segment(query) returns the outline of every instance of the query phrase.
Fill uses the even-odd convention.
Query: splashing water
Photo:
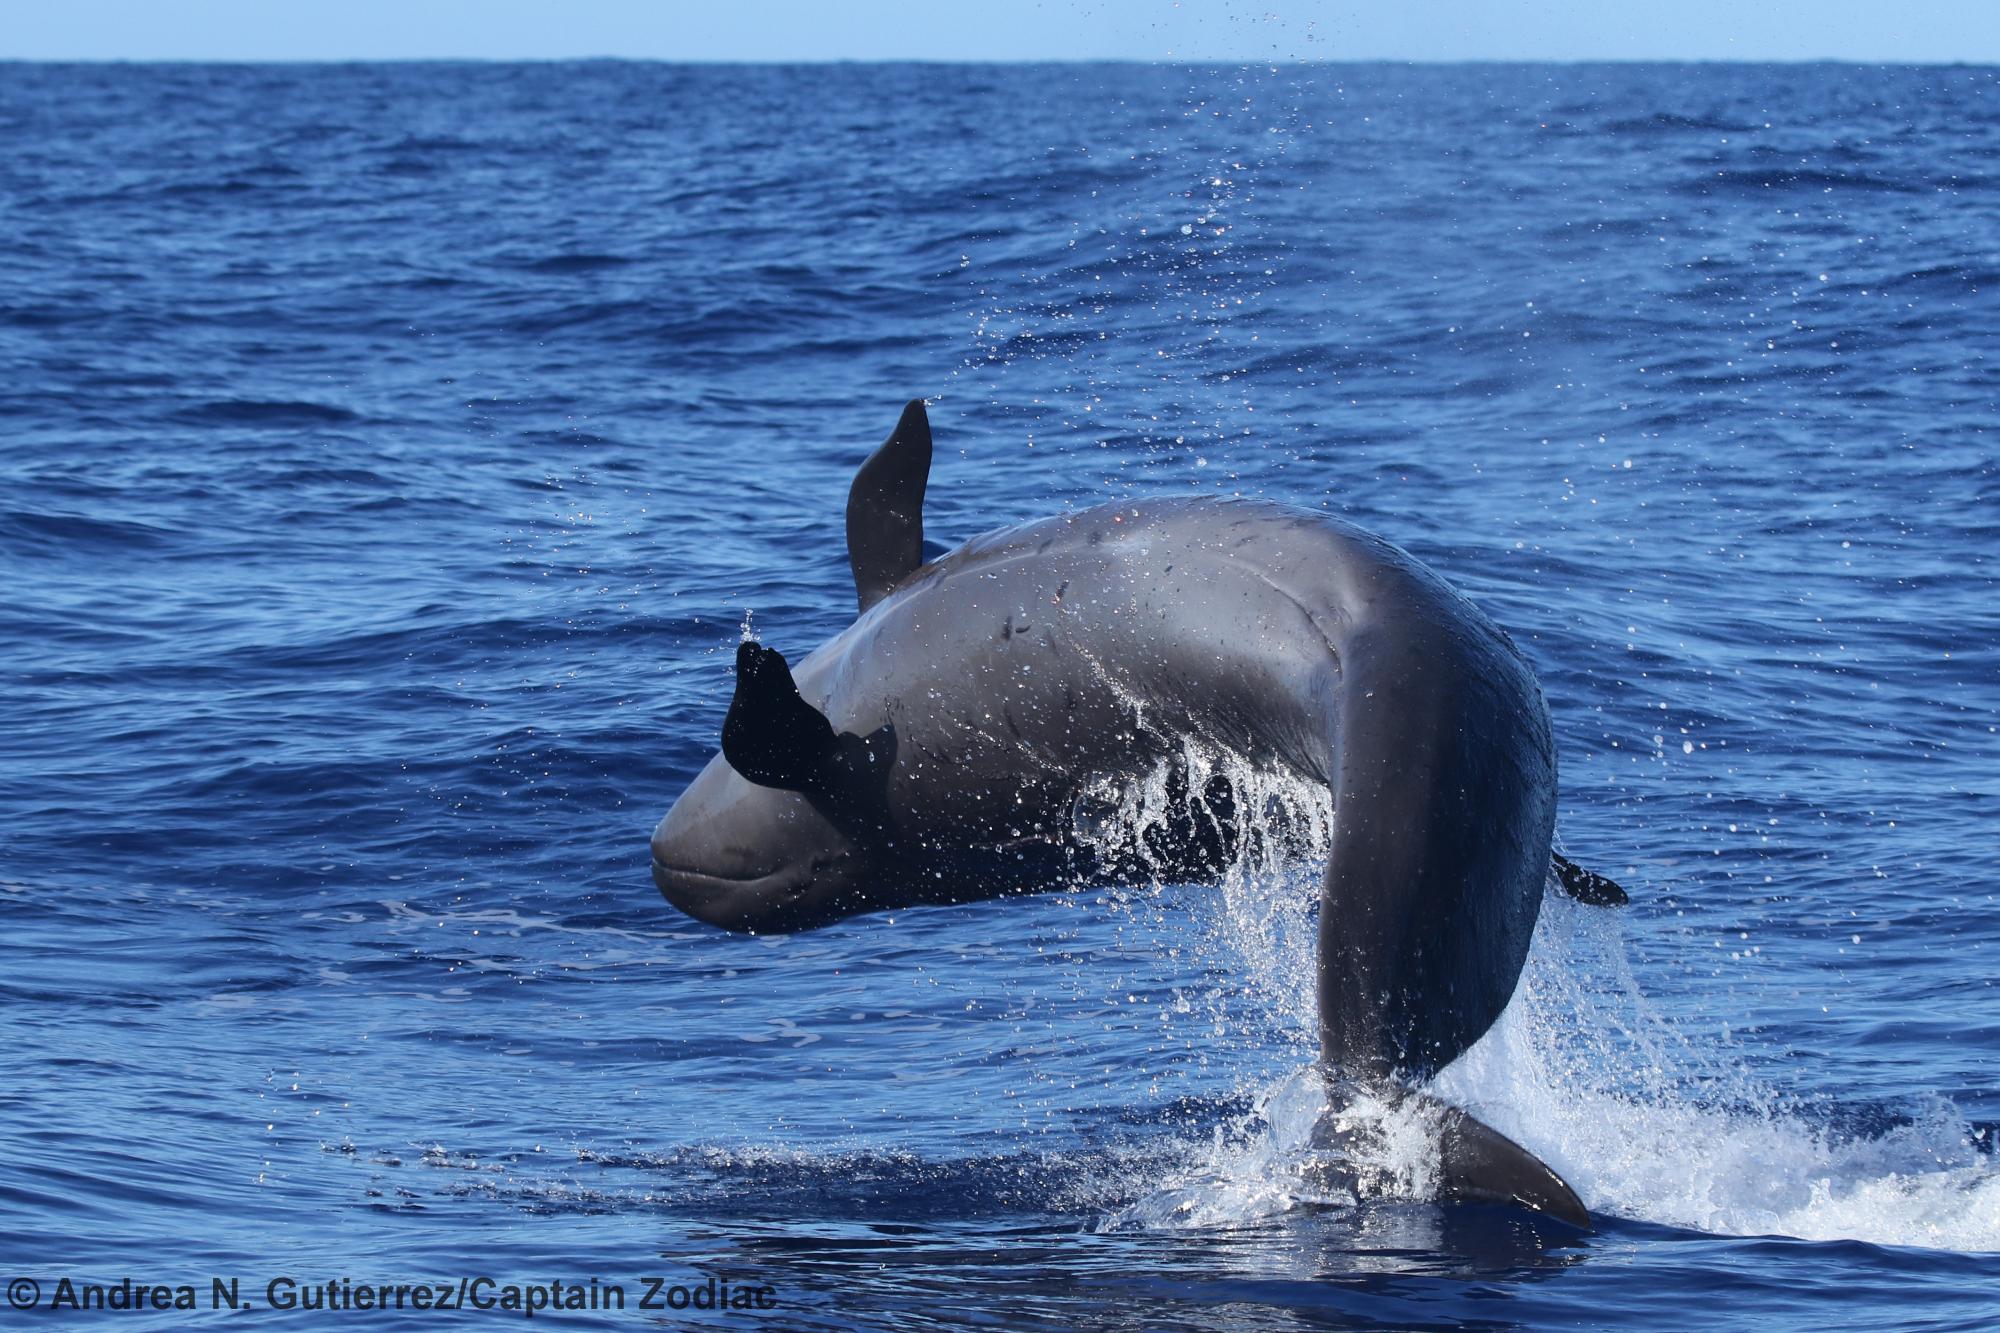
[[[1185,827],[1214,831],[1231,853],[1220,874],[1221,908],[1208,942],[1213,970],[1236,978],[1238,995],[1213,997],[1218,1009],[1237,998],[1242,1012],[1263,1015],[1261,1048],[1274,1062],[1249,1078],[1260,1089],[1247,1112],[1214,1130],[1211,1142],[1160,1187],[1102,1218],[1100,1233],[1130,1228],[1241,1226],[1308,1205],[1353,1205],[1358,1195],[1423,1199],[1435,1194],[1437,1111],[1412,1098],[1394,1104],[1364,1092],[1341,1108],[1340,1128],[1360,1131],[1338,1154],[1313,1145],[1313,1135],[1330,1108],[1314,1059],[1317,1037],[1315,942],[1319,880],[1332,843],[1333,805],[1325,785],[1187,738],[1169,759],[1134,781],[1101,779],[1079,800],[1078,834],[1108,862],[1136,866],[1157,884],[1170,879],[1176,868],[1162,850],[1181,846]]]
[[[1565,1176],[1593,1209],[1636,1219],[1730,1235],[1775,1234],[1814,1240],[1847,1239],[1965,1251],[2000,1250],[2000,1176],[1963,1115],[1945,1098],[1926,1095],[1892,1125],[1875,1132],[1842,1132],[1817,1121],[1812,1108],[1760,1080],[1738,1062],[1738,1050],[1721,1034],[1708,1037],[1653,1010],[1632,976],[1619,917],[1549,893],[1520,989],[1494,1029],[1434,1082],[1434,1090],[1529,1146]]]
[[[1906,1120],[1874,1133],[1840,1133],[1814,1121],[1808,1108],[1739,1067],[1727,1037],[1708,1038],[1657,1011],[1641,993],[1628,962],[1619,914],[1573,903],[1550,885],[1518,992],[1492,1030],[1428,1089],[1522,1143],[1566,1177],[1593,1211],[1713,1233],[1862,1241],[1962,1251],[2000,1250],[2000,1175],[1963,1115],[1943,1097],[1924,1097]],[[1256,1082],[1251,1107],[1191,1152],[1163,1184],[1104,1216],[1098,1229],[1241,1227],[1305,1206],[1352,1206],[1354,1193],[1325,1185],[1312,1135],[1330,1106],[1317,1071],[1296,1067]],[[1241,858],[1226,877],[1220,945],[1242,958],[1248,976],[1309,1049],[1312,987],[1311,922],[1317,867],[1292,861],[1252,872]],[[1415,1098],[1394,1106],[1363,1097],[1342,1111],[1343,1120],[1364,1125],[1362,1158],[1350,1164],[1367,1194],[1414,1200],[1431,1197],[1436,1173],[1436,1128]]]
[[[1104,864],[1126,867],[1130,877],[1158,886],[1175,880],[1174,852],[1192,836],[1209,836],[1225,851],[1220,873],[1222,922],[1208,942],[1223,954],[1224,973],[1236,977],[1251,1001],[1245,1009],[1266,1016],[1282,1044],[1310,1051],[1316,1043],[1314,925],[1320,872],[1332,844],[1333,804],[1326,786],[1190,737],[1182,737],[1169,758],[1136,779],[1102,776],[1091,782],[1077,802],[1073,827],[1077,838]]]

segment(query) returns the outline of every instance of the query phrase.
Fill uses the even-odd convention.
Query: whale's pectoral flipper
[[[1367,1159],[1388,1152],[1381,1115],[1414,1115],[1429,1128],[1436,1157],[1435,1201],[1481,1203],[1529,1208],[1583,1229],[1591,1226],[1588,1211],[1568,1184],[1552,1169],[1520,1145],[1456,1107],[1402,1086],[1378,1085],[1370,1089],[1340,1078],[1329,1079],[1330,1110],[1313,1130],[1311,1148],[1332,1158],[1321,1158],[1310,1167],[1316,1182],[1369,1193],[1368,1177],[1391,1165],[1377,1162],[1370,1172]],[[1357,1113],[1356,1102],[1367,1104],[1370,1110]]]
[[[738,647],[735,691],[723,728],[722,751],[725,759],[741,776],[758,785],[799,792],[823,805],[836,822],[857,832],[888,827],[882,796],[897,748],[894,729],[886,724],[865,737],[836,731],[826,716],[803,699],[782,653],[748,640]]]
[[[802,699],[783,654],[747,640],[739,646],[736,663],[736,689],[723,726],[722,749],[725,759],[739,774],[758,785],[810,793],[824,786],[836,748],[836,732],[826,717]]]
[[[851,485],[846,512],[846,530],[850,559],[860,609],[865,612],[923,563],[922,510],[932,456],[932,440],[923,399],[910,401],[888,439],[862,464]]]
[[[1552,862],[1559,884],[1571,897],[1586,904],[1600,906],[1623,906],[1629,904],[1629,896],[1621,886],[1607,877],[1581,867],[1558,852],[1553,852]]]
[[[1570,1186],[1551,1168],[1520,1145],[1460,1109],[1440,1102],[1442,1125],[1440,1134],[1438,1196],[1441,1201],[1493,1203],[1528,1207],[1583,1229],[1591,1225],[1588,1211]]]

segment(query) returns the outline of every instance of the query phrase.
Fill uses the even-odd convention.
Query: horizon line
[[[1754,58],[1735,56],[1592,56],[1570,57],[1496,56],[1446,58],[1387,56],[1339,58],[1284,57],[1255,59],[1187,56],[1156,58],[1122,56],[1003,58],[973,58],[941,56],[830,57],[783,59],[701,56],[684,57],[609,55],[521,56],[275,56],[239,57],[163,56],[87,56],[65,57],[0,55],[0,66],[54,65],[317,66],[452,64],[475,65],[651,64],[732,67],[774,67],[860,65],[921,65],[993,67],[1123,65],[1135,66],[1320,67],[1379,65],[1447,67],[1454,66],[1722,65],[1737,66],[1789,66],[1834,65],[1868,68],[2000,69],[2000,59],[1870,59],[1848,56],[1781,56]]]

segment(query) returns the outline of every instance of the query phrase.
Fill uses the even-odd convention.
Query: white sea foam
[[[1737,1048],[1719,1034],[1700,1037],[1652,1011],[1627,966],[1619,916],[1549,896],[1520,990],[1494,1030],[1435,1082],[1434,1090],[1532,1148],[1568,1179],[1590,1207],[1600,1212],[1722,1234],[1853,1240],[1964,1251],[2000,1251],[2000,1170],[1975,1144],[1971,1126],[1951,1102],[1933,1095],[1903,1108],[1908,1120],[1874,1133],[1840,1133],[1803,1116],[1788,1098],[1740,1068]]]
[[[1973,1252],[2000,1251],[2000,1174],[1957,1109],[1941,1096],[1922,1099],[1880,1132],[1840,1133],[1808,1117],[1784,1095],[1744,1070],[1739,1047],[1706,1023],[1699,1031],[1658,1012],[1641,992],[1627,960],[1622,913],[1582,906],[1551,890],[1520,987],[1495,1029],[1432,1083],[1431,1091],[1519,1141],[1564,1175],[1594,1212],[1721,1234],[1852,1240]],[[1299,1051],[1295,1071],[1275,1077],[1259,1071],[1251,1109],[1190,1155],[1162,1184],[1102,1220],[1101,1227],[1242,1227],[1304,1205],[1352,1202],[1314,1168],[1313,1129],[1328,1106],[1318,1078],[1310,1069],[1313,993],[1311,904],[1330,814],[1306,794],[1231,770],[1238,789],[1287,806],[1290,840],[1250,840],[1227,879],[1217,941]],[[1397,1109],[1361,1104],[1343,1112],[1369,1122],[1365,1161],[1349,1162],[1374,1193],[1423,1198],[1434,1166],[1434,1135],[1414,1102]],[[1143,798],[1127,817],[1146,818]]]

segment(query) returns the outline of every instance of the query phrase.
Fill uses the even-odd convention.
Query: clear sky
[[[1694,59],[2000,62],[2000,0],[927,0],[144,0],[0,0],[0,59],[226,59],[230,60],[615,57],[673,60],[937,59],[944,60],[1112,59],[1226,61],[1285,60]]]

